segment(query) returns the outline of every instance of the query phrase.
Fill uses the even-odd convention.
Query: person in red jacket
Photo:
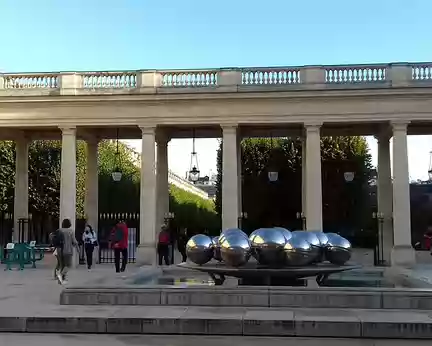
[[[119,221],[111,231],[111,245],[114,251],[115,267],[117,273],[125,271],[128,259],[128,227],[124,221]],[[122,258],[122,264],[120,268],[120,255]]]

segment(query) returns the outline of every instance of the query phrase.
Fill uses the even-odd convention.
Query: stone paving
[[[0,346],[21,346],[25,345],[40,346],[121,346],[125,345],[132,346],[188,346],[195,345],[218,346],[229,346],[233,345],[242,346],[259,346],[263,345],[272,346],[404,346],[408,345],[417,346],[423,346],[430,345],[430,340],[410,340],[409,343],[405,340],[397,340],[391,339],[387,340],[365,339],[360,340],[350,339],[342,339],[304,338],[298,337],[294,338],[260,337],[212,336],[175,336],[135,335],[121,335],[61,334],[57,335],[51,334],[6,334],[0,334]]]
[[[423,338],[432,339],[432,311],[417,311],[342,309],[280,309],[246,308],[188,307],[100,306],[59,306],[58,301],[62,288],[52,277],[52,264],[48,262],[35,269],[27,268],[23,271],[0,271],[0,332],[62,333],[120,333],[137,334],[142,333],[165,334],[197,334],[224,335],[287,336],[310,337],[314,336],[368,338]],[[70,284],[82,285],[90,280],[95,281],[110,278],[120,281],[125,279],[125,275],[119,275],[115,273],[112,265],[99,265],[91,273],[82,268],[70,272]],[[138,271],[137,267],[130,265],[128,275]],[[116,340],[126,339],[130,336],[113,337]],[[70,340],[67,336],[56,336],[62,340]],[[75,334],[71,339],[81,337]],[[128,339],[133,344],[136,339]],[[173,340],[189,340],[183,338]],[[149,342],[154,339],[145,339]]]

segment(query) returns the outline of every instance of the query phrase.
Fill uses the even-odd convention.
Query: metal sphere
[[[321,249],[320,252],[319,256],[316,262],[322,262],[324,259],[325,261],[325,248],[328,242],[328,238],[326,234],[324,232],[320,231],[309,231],[307,232],[312,233],[316,235],[319,240]]]
[[[307,231],[296,231],[292,232],[294,236],[297,236],[302,238],[308,242],[311,246],[311,255],[313,258],[312,262],[321,262],[323,257],[323,250],[319,239],[315,233]]]
[[[193,236],[189,240],[186,245],[186,249],[187,257],[194,263],[200,265],[204,264],[208,262],[212,259],[214,246],[212,239],[208,235],[198,234]]]
[[[284,236],[287,242],[292,236],[292,232],[285,228],[279,227],[274,227],[274,229],[279,230]]]
[[[322,247],[326,246],[328,242],[328,238],[326,234],[327,233],[325,233],[321,231],[307,231],[314,234],[318,237],[318,238]]]
[[[328,261],[333,264],[338,265],[343,265],[348,262],[351,257],[351,244],[348,240],[341,236],[335,233],[327,233],[328,242],[325,248],[325,256]]]
[[[293,232],[293,237],[287,241],[284,247],[284,251],[287,264],[291,266],[303,266],[308,264],[312,262],[315,258],[314,252],[310,243],[302,236]]]
[[[283,265],[285,261],[285,255],[283,249],[286,243],[285,235],[280,231],[276,229],[272,228],[262,228],[253,232],[249,238],[255,257],[260,264],[267,265]]]
[[[233,228],[229,229],[222,231],[219,237],[219,242],[225,238],[227,236],[233,234],[239,234],[247,238],[248,238],[247,234],[240,229],[236,228]]]
[[[213,258],[221,263],[222,259],[220,252],[219,237],[219,236],[216,236],[212,238],[214,248],[213,251]]]
[[[222,260],[229,266],[238,267],[243,265],[247,263],[250,257],[251,253],[251,248],[249,239],[240,234],[234,234],[227,235],[220,243],[220,252]]]

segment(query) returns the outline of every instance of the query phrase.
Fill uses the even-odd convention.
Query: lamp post
[[[377,220],[378,226],[377,242],[376,251],[375,265],[382,265],[384,264],[383,253],[383,231],[384,217],[384,213],[380,212],[373,212],[372,217],[373,219]]]
[[[239,217],[238,220],[238,227],[241,229],[243,229],[244,224],[244,220],[248,218],[248,213],[246,212],[241,212]]]
[[[171,245],[170,243],[171,249],[170,248],[171,256],[170,255],[171,264],[174,264],[174,250],[175,244],[174,237],[174,233],[172,229],[172,224],[171,220],[173,220],[175,216],[176,215],[172,212],[166,212],[164,215],[164,221],[168,228],[168,232],[170,233]]]
[[[306,217],[304,213],[302,212],[297,212],[296,214],[296,218],[300,220],[301,218],[302,226],[302,230],[306,230]]]

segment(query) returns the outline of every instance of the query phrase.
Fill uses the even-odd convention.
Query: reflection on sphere
[[[226,237],[229,235],[233,234],[240,235],[244,236],[244,237],[248,238],[247,234],[245,233],[240,229],[236,228],[231,228],[233,229],[229,229],[222,231],[219,237],[219,243]]]
[[[325,248],[325,256],[328,261],[333,264],[338,265],[343,265],[348,262],[351,257],[351,243],[345,238],[335,233],[327,233],[328,241],[327,245]]]
[[[254,252],[254,256],[260,264],[267,265],[283,265],[285,258],[284,250],[283,250],[286,240],[282,232],[276,229],[272,228],[262,228],[253,232],[249,238],[251,242],[251,246]]]
[[[275,227],[273,228],[281,232],[284,236],[286,241],[288,241],[292,236],[292,232],[286,229],[286,228],[279,227]]]
[[[249,240],[241,234],[237,233],[233,233],[226,236],[220,243],[220,252],[222,259],[226,264],[230,266],[237,267],[241,266],[247,263],[250,257],[251,249]]]
[[[322,249],[320,241],[316,234],[312,232],[308,231],[294,231],[292,236],[297,236],[302,238],[308,242],[311,246],[311,255],[313,258],[312,262],[321,262],[322,260],[323,249]]]
[[[293,232],[293,237],[287,241],[284,247],[284,251],[286,260],[286,264],[292,266],[303,266],[313,262],[314,258],[314,252],[310,243],[302,236]]]
[[[213,253],[213,255],[214,259],[220,262],[222,261],[221,255],[220,253],[219,236],[216,236],[212,238],[214,248]]]
[[[213,255],[213,250],[214,246],[212,240],[208,235],[198,234],[193,236],[189,240],[186,245],[186,251],[188,259],[194,263],[200,265],[204,264],[208,262],[212,259]]]

